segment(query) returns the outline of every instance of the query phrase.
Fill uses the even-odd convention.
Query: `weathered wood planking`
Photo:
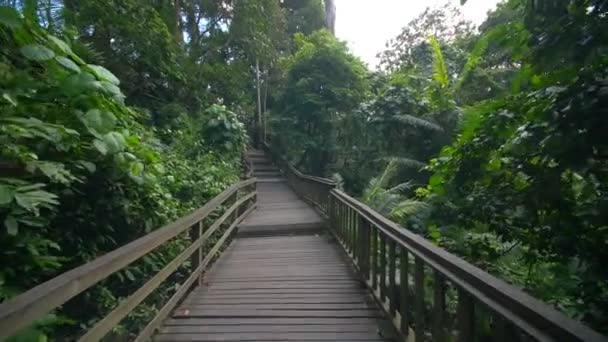
[[[256,211],[242,222],[239,228],[239,236],[268,236],[319,233],[323,228],[323,220],[315,210],[299,198],[290,188],[276,167],[259,151],[249,151],[247,159],[251,162],[253,169],[252,175],[258,179],[258,206]]]
[[[324,235],[237,238],[217,262],[212,270],[204,277],[203,286],[196,288],[173,314],[156,336],[154,341],[393,341],[390,324],[376,305],[372,297],[355,275],[347,259],[336,243]]]

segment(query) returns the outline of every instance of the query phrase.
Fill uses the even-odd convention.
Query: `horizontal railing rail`
[[[18,296],[0,304],[0,341],[8,338],[39,320],[50,312],[99,282],[117,272],[183,233],[189,233],[192,243],[142,286],[119,304],[116,308],[95,324],[78,340],[82,341],[98,341],[105,336],[181,266],[189,259],[191,264],[189,276],[157,314],[139,334],[136,341],[147,341],[167,316],[195,283],[201,281],[202,272],[209,266],[222,247],[232,237],[239,222],[256,207],[257,194],[256,189],[256,179],[248,179],[232,186],[189,215],[179,219],[156,230],[151,233],[79,267],[73,269],[35,287]],[[209,216],[218,209],[226,207],[224,213],[206,228],[205,224]]]
[[[284,158],[273,151],[268,143],[263,143],[264,149],[286,176],[288,183],[295,193],[305,201],[314,206],[319,210],[321,214],[327,216],[329,205],[329,197],[331,190],[335,188],[336,182],[332,180],[314,176],[306,175],[299,171]]]

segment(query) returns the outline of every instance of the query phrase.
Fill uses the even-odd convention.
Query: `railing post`
[[[474,335],[474,317],[475,313],[474,302],[472,297],[462,289],[458,289],[458,294],[457,321],[458,325],[458,342],[467,342],[472,340]]]
[[[445,295],[445,281],[443,277],[439,271],[435,271],[434,276],[434,288],[433,290],[434,294],[433,305],[433,327],[433,340],[438,342],[442,342],[445,340],[444,327]]]
[[[390,240],[388,245],[389,261],[389,272],[388,270],[389,278],[389,293],[388,291],[390,314],[395,318],[397,304],[396,301],[398,297],[398,289],[396,279],[396,244],[395,240]]]
[[[425,305],[424,301],[425,297],[424,284],[424,263],[420,258],[416,257],[415,259],[414,272],[414,313],[415,335],[415,341],[423,341],[425,333],[424,321],[425,317]]]
[[[202,243],[190,257],[191,268],[191,272],[195,271],[201,263],[203,258],[203,252],[202,248],[204,243]],[[190,227],[190,233],[189,231],[191,242],[194,243],[202,236],[203,232],[203,221],[201,220],[196,224]],[[199,276],[199,284],[200,286],[201,280]]]
[[[409,298],[409,255],[407,250],[403,246],[400,249],[400,297],[401,331],[406,337],[409,333],[409,312],[408,312],[410,303]]]
[[[369,224],[361,215],[358,216],[359,224],[359,242],[360,258],[359,262],[360,270],[362,274],[364,280],[370,279],[369,278]]]

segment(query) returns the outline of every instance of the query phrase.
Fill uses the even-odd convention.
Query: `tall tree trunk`
[[[333,34],[335,34],[336,11],[336,8],[334,0],[325,0],[326,24],[326,28]]]
[[[260,75],[259,60],[256,56],[256,79],[257,101],[257,129],[258,147],[261,147],[263,134],[262,113],[261,98]]]
[[[269,90],[270,77],[271,69],[269,68],[265,74],[266,75],[263,86],[264,86],[264,92],[262,104],[262,112],[264,116],[264,141],[267,141],[268,129],[268,118],[269,120],[267,109],[268,92]]]

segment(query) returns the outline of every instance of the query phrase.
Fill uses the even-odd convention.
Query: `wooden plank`
[[[346,296],[338,296],[332,295],[325,298],[318,298],[318,296],[302,297],[274,298],[275,296],[270,295],[268,296],[254,297],[250,298],[234,297],[223,298],[211,297],[199,299],[189,299],[182,305],[218,305],[259,304],[263,305],[270,304],[364,304],[370,301],[364,297],[358,295]]]
[[[372,333],[376,333],[378,328],[374,322],[370,322],[367,324],[344,324],[322,325],[314,325],[298,324],[282,325],[275,325],[271,324],[259,325],[171,325],[164,327],[161,331],[162,334],[175,333],[207,334],[216,333],[258,333],[262,332],[269,333],[300,333],[343,332],[358,333],[363,332]]]
[[[376,341],[382,341],[386,340],[374,333],[362,333],[339,332],[335,333],[299,333],[295,334],[275,333],[235,333],[213,334],[161,334],[155,337],[154,341],[170,341],[174,342],[185,341],[215,342],[220,341],[288,341]]]
[[[365,302],[351,303],[268,303],[255,303],[251,304],[239,303],[240,304],[228,303],[224,304],[220,303],[213,304],[205,302],[206,303],[185,303],[180,306],[179,310],[183,310],[187,309],[193,311],[206,311],[211,313],[228,309],[233,310],[241,310],[245,312],[248,310],[273,310],[277,311],[292,310],[317,310],[321,311],[334,310],[349,310],[376,309],[375,306]]]
[[[173,318],[186,317],[343,317],[347,318],[352,317],[370,317],[379,318],[384,317],[383,313],[379,310],[375,309],[331,310],[277,310],[263,309],[257,310],[255,309],[241,310],[226,308],[227,309],[209,311],[197,309],[195,310],[176,310],[173,314]]]
[[[238,293],[242,295],[253,294],[315,294],[327,294],[332,293],[336,294],[345,293],[352,293],[363,294],[368,293],[361,289],[352,288],[352,289],[331,288],[329,289],[319,288],[321,289],[252,289],[244,290],[236,292],[226,291],[210,291],[206,293],[213,294],[221,294]]]
[[[299,299],[310,298],[319,300],[346,298],[361,299],[367,296],[361,296],[361,292],[345,293],[341,291],[337,293],[284,293],[258,294],[253,294],[247,295],[230,293],[226,294],[221,293],[216,295],[215,293],[200,295],[190,295],[188,300],[198,301],[213,300],[230,299],[239,298],[245,300],[249,300],[261,298],[273,298],[277,300],[288,299]],[[368,295],[365,291],[363,295]]]
[[[197,318],[188,317],[176,319],[172,317],[166,321],[166,326],[181,326],[185,325],[202,326],[219,326],[223,325],[232,326],[243,326],[252,325],[256,326],[273,325],[352,325],[376,325],[389,322],[382,318],[350,317],[352,318],[344,317],[300,317],[292,318],[280,317],[246,318]]]
[[[88,263],[64,273],[17,296],[0,304],[0,340],[8,338],[21,329],[42,318],[50,311],[112,274],[128,265],[184,231],[201,220],[214,210],[239,188],[255,183],[256,179],[250,179],[233,185],[199,209],[190,214],[130,243]]]

